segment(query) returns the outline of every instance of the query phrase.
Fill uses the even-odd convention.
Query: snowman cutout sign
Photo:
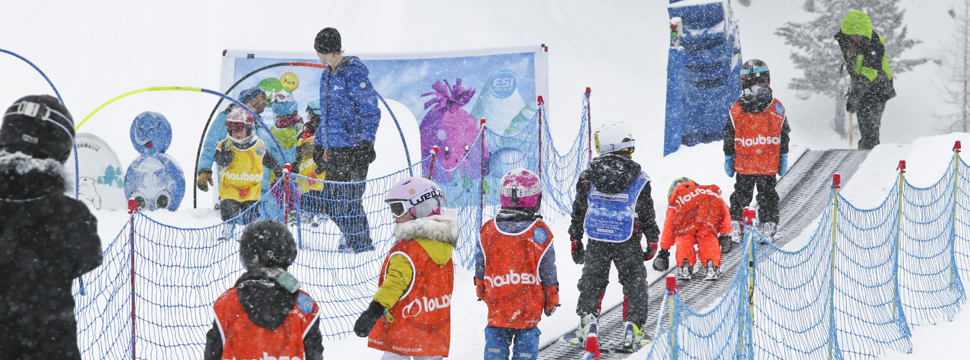
[[[129,199],[134,199],[138,209],[152,211],[160,209],[166,209],[172,211],[178,209],[185,193],[185,180],[181,167],[173,157],[165,153],[172,141],[172,128],[167,119],[160,113],[147,111],[137,115],[131,126],[130,132],[131,142],[140,155],[131,163],[125,175],[125,196]]]

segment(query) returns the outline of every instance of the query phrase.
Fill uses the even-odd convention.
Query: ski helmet
[[[632,154],[635,148],[635,140],[632,134],[632,130],[630,126],[624,122],[620,121],[601,125],[598,130],[594,133],[595,146],[599,153],[606,153],[618,151],[622,151],[628,154]]]
[[[306,111],[309,115],[311,113],[317,115],[317,116],[321,116],[321,112],[320,103],[319,99],[315,99],[310,101],[307,105]]]
[[[229,139],[235,144],[237,148],[243,149],[247,149],[255,143],[256,134],[255,133],[255,122],[252,116],[247,110],[240,107],[235,107],[227,116],[225,124]],[[242,129],[246,130],[245,135],[239,138],[233,136],[233,132],[241,130]]]
[[[542,192],[542,185],[540,179],[535,173],[523,168],[518,168],[510,171],[501,178],[500,185],[500,201],[502,207],[513,208],[526,208],[535,207],[539,202]]]
[[[298,112],[298,103],[290,92],[283,91],[273,95],[273,112],[276,117],[282,117],[292,115]]]
[[[57,98],[47,95],[32,95],[20,98],[6,109],[0,129],[0,147],[10,152],[21,152],[32,157],[42,159],[51,159],[64,163],[70,155],[73,146],[75,133],[73,120],[67,108],[62,105]]]
[[[408,177],[399,181],[389,189],[384,199],[395,217],[400,217],[410,212],[413,217],[417,218],[426,217],[431,215],[440,214],[446,205],[444,194],[438,185],[430,180],[419,177]]]
[[[244,267],[248,270],[256,268],[273,266],[285,269],[289,267],[295,259],[297,255],[296,243],[289,229],[279,221],[271,220],[261,220],[249,224],[242,233],[240,240],[240,256]]]
[[[266,93],[258,87],[254,86],[247,89],[242,90],[239,95],[238,99],[240,103],[246,104],[254,98],[259,95],[266,97]]]
[[[762,84],[770,86],[770,74],[768,66],[762,61],[758,59],[751,59],[743,64],[740,71],[740,76],[743,90],[757,84]]]
[[[325,54],[337,52],[342,52],[341,37],[340,33],[334,28],[328,27],[321,30],[316,36],[314,42],[314,49],[321,54]]]
[[[684,183],[694,183],[692,182],[694,181],[687,177],[680,177],[682,178],[675,179],[672,183],[668,190],[668,197],[667,195],[668,200],[668,202],[671,198],[675,189],[680,185]]]

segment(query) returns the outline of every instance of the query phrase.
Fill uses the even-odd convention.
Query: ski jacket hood
[[[10,153],[0,149],[0,200],[11,200],[18,201],[37,199],[44,196],[62,194],[68,189],[67,177],[63,164],[56,160],[50,159],[40,159],[18,152]]]
[[[541,216],[533,212],[521,209],[502,208],[495,217],[496,225],[501,231],[508,233],[516,233],[526,230],[537,219],[541,218]]]
[[[235,285],[240,303],[251,321],[261,327],[272,330],[281,325],[289,314],[297,297],[300,292],[289,292],[273,278],[261,269],[244,273],[237,281]]]
[[[861,11],[857,10],[850,10],[844,17],[840,26],[841,32],[847,35],[860,35],[868,38],[872,38],[873,28],[871,21],[868,15]]]
[[[589,178],[594,186],[600,191],[611,194],[618,193],[630,186],[639,176],[641,168],[640,164],[631,159],[621,155],[607,153],[599,156],[590,161],[588,172]]]
[[[441,214],[417,219],[396,225],[393,231],[393,236],[399,241],[403,239],[415,239],[425,250],[436,264],[443,265],[450,259],[452,250],[457,243],[458,236],[457,215],[456,210],[448,210]]]
[[[744,111],[751,113],[761,113],[774,101],[772,89],[770,87],[761,85],[755,85],[743,90],[738,100],[739,104]]]

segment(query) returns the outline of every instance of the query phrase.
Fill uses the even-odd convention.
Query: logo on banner
[[[444,295],[437,299],[429,299],[425,297],[413,300],[412,302],[403,308],[403,316],[406,318],[417,316],[424,312],[432,312],[441,309],[450,308],[451,295]]]
[[[496,98],[501,99],[507,98],[515,92],[516,88],[516,77],[510,70],[503,70],[492,76],[492,80],[490,85],[491,91]]]

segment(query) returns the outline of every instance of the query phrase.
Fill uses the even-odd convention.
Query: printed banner
[[[454,169],[475,144],[480,127],[480,119],[486,119],[489,130],[501,135],[515,135],[524,128],[537,129],[524,123],[534,121],[538,97],[548,93],[548,77],[547,54],[542,46],[523,48],[471,51],[442,54],[376,55],[358,55],[369,70],[369,78],[374,87],[392,109],[401,129],[401,136],[383,104],[378,143],[383,139],[381,133],[388,134],[384,139],[407,143],[407,147],[421,149],[408,155],[412,164],[430,155],[432,146],[439,146],[438,164],[445,169]],[[319,99],[321,68],[304,65],[271,66],[282,63],[320,63],[315,53],[265,53],[231,50],[225,53],[222,66],[221,89],[233,88],[231,96],[238,97],[240,91],[255,86],[263,88],[271,97],[278,92],[290,93],[296,99],[301,118],[306,119],[307,103]],[[379,146],[378,160],[370,168],[386,172],[370,173],[371,178],[408,167],[403,153],[380,154],[386,146]],[[271,105],[260,115],[268,127],[274,126]],[[448,173],[434,175],[437,181],[457,181]],[[481,171],[465,169],[464,173],[473,177]],[[489,149],[489,153],[504,153],[503,149]],[[519,149],[528,153],[537,149]]]
[[[104,140],[90,133],[78,133],[75,137],[78,155],[78,167],[79,181],[77,185],[79,200],[83,201],[91,210],[112,210],[127,209],[127,203],[124,191],[124,171],[116,154]],[[70,179],[75,179],[74,154],[73,150],[65,166]],[[73,187],[65,194],[72,198],[76,195]]]

